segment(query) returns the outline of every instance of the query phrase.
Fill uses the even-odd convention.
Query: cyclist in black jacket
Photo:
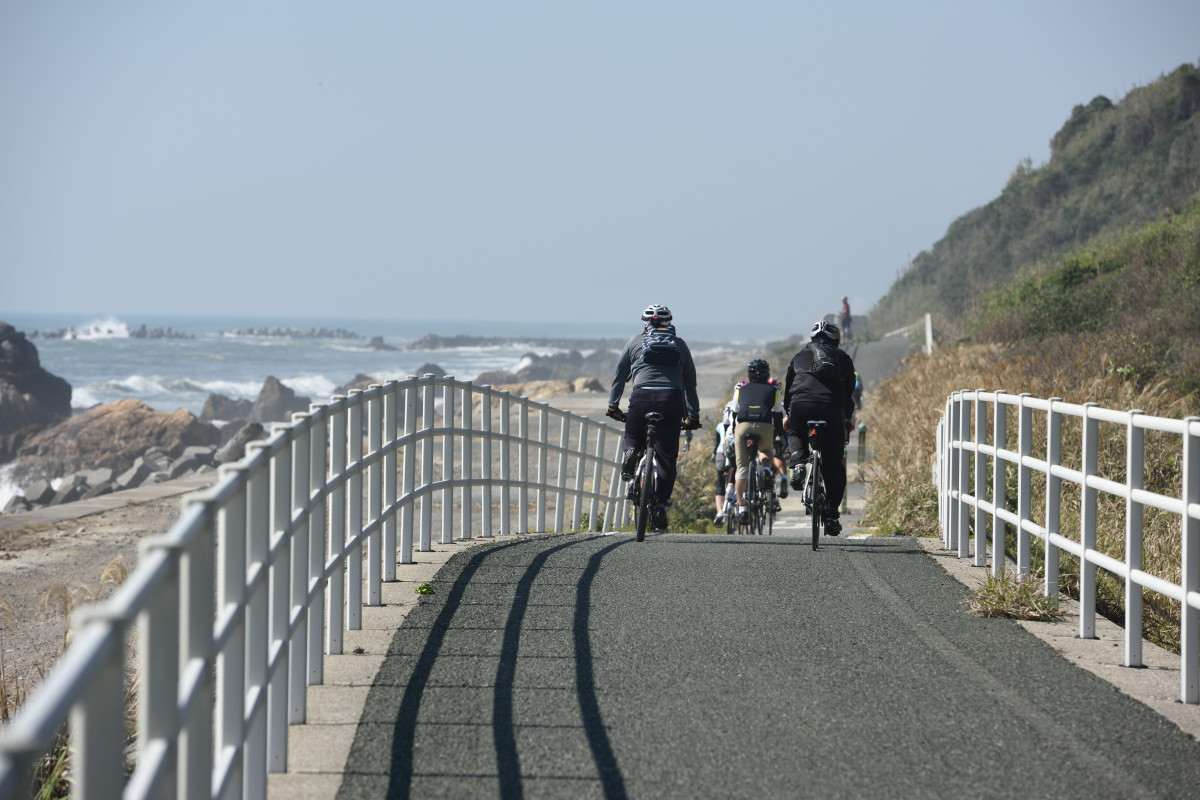
[[[791,486],[798,490],[803,487],[805,464],[809,456],[806,426],[807,420],[825,420],[825,436],[822,446],[822,469],[827,499],[826,532],[835,537],[841,530],[838,511],[845,491],[846,472],[842,457],[847,435],[847,422],[854,414],[855,369],[851,357],[838,347],[841,336],[837,326],[822,320],[813,325],[810,342],[794,356],[788,368],[784,389],[785,423],[788,433],[791,468]]]
[[[655,304],[646,308],[641,317],[644,324],[642,333],[631,338],[618,360],[606,415],[626,423],[623,445],[622,479],[631,480],[644,448],[646,435],[646,414],[655,410],[664,416],[659,429],[667,433],[656,438],[655,449],[657,457],[659,505],[654,514],[654,529],[666,529],[666,509],[677,477],[676,460],[678,455],[680,427],[691,430],[700,428],[696,372],[691,353],[685,341],[675,336],[671,312],[666,306]],[[632,384],[627,414],[620,411],[619,404],[626,382],[631,380]]]

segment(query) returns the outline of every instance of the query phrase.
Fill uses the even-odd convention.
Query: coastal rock
[[[12,434],[34,426],[49,426],[71,416],[71,386],[63,379],[50,373],[41,367],[37,348],[25,335],[6,323],[0,322],[0,435]]]
[[[225,421],[248,418],[253,410],[253,402],[247,399],[232,399],[222,395],[213,393],[208,396],[200,413],[200,418],[206,420],[220,420]]]
[[[496,386],[511,384],[519,382],[518,376],[514,373],[502,370],[484,371],[475,377],[474,383],[477,385]]]
[[[332,394],[344,396],[355,390],[366,390],[371,385],[381,382],[365,374],[359,373],[350,381],[338,387]]]
[[[532,400],[545,400],[574,392],[572,382],[565,380],[540,380],[493,385],[495,389],[508,392],[519,397],[527,397]]]
[[[415,372],[418,377],[422,377],[427,374],[431,374],[435,377],[440,378],[447,376],[445,370],[435,363],[426,362],[419,367]]]
[[[245,448],[248,443],[264,438],[265,434],[262,424],[255,422],[246,422],[235,431],[233,436],[226,441],[215,454],[215,461],[219,463],[233,463],[241,460],[245,454]]]
[[[395,351],[399,348],[386,344],[382,336],[375,336],[370,339],[368,345],[372,349],[378,351]]]
[[[600,379],[596,378],[576,378],[573,384],[573,391],[578,392],[606,392],[608,389]]]
[[[256,422],[290,422],[292,413],[308,412],[311,401],[306,397],[297,396],[295,392],[273,376],[267,376],[249,417]]]
[[[151,447],[165,460],[182,454],[186,447],[194,445],[216,445],[221,435],[216,427],[183,409],[172,412],[155,411],[141,401],[130,398],[98,406],[39,433],[26,442],[18,454],[18,473],[35,477],[50,477],[83,469],[107,467],[116,472],[125,472]]]

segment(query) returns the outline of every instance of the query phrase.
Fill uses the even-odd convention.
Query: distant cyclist
[[[735,389],[732,403],[736,425],[734,429],[734,442],[736,457],[736,476],[735,485],[739,518],[744,519],[747,513],[746,497],[748,472],[752,465],[757,465],[760,453],[773,457],[774,431],[774,415],[781,406],[782,394],[778,381],[771,381],[769,364],[765,360],[756,358],[747,365],[747,380],[739,383]],[[757,436],[757,451],[752,453],[745,441],[747,433]]]
[[[694,430],[700,427],[695,364],[686,342],[675,335],[671,312],[666,306],[655,304],[646,308],[641,317],[644,324],[642,333],[631,338],[618,360],[611,388],[607,416],[626,421],[623,448],[622,478],[627,481],[632,479],[643,450],[646,437],[646,413],[657,412],[664,415],[658,429],[667,432],[677,431],[682,426]],[[654,512],[653,527],[658,531],[666,528],[666,509],[672,495],[677,473],[676,461],[680,437],[670,432],[655,439],[658,473],[658,506]],[[622,413],[619,406],[625,384],[632,380],[627,414]]]
[[[803,486],[805,464],[809,455],[806,425],[807,420],[824,420],[826,424],[822,449],[822,469],[828,502],[825,523],[827,533],[835,537],[841,530],[838,512],[846,487],[846,471],[842,457],[846,439],[846,423],[854,414],[855,369],[851,357],[838,347],[841,336],[837,326],[822,320],[813,325],[810,342],[793,357],[787,372],[784,390],[791,468],[791,487],[798,490]]]

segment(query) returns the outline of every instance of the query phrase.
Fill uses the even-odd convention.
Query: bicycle
[[[806,427],[810,454],[807,463],[807,473],[803,487],[802,498],[806,513],[812,516],[812,550],[818,549],[818,543],[826,512],[826,495],[822,472],[821,444],[825,433],[826,423],[822,420],[807,420]]]
[[[759,462],[758,437],[753,433],[745,433],[746,448],[753,456],[753,464],[747,467],[747,485],[745,499],[747,510],[747,522],[737,524],[739,534],[744,527],[747,533],[754,535],[762,535],[765,529],[772,536],[774,516],[777,511],[774,490],[774,476],[769,466]],[[727,518],[727,533],[733,533],[732,513]]]
[[[634,505],[636,541],[643,542],[648,528],[653,527],[655,532],[661,532],[666,529],[651,524],[652,518],[658,508],[658,474],[657,457],[654,446],[658,433],[658,428],[665,416],[658,412],[649,412],[644,416],[647,423],[643,454],[628,485],[626,497]],[[610,409],[606,415],[620,422],[624,422],[628,416],[618,409]],[[685,418],[684,427],[688,423]]]

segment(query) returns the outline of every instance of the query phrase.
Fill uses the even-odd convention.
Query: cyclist
[[[781,404],[782,393],[777,381],[771,382],[769,365],[764,359],[756,358],[747,365],[747,380],[739,383],[735,389],[733,400],[735,425],[734,440],[736,459],[736,478],[735,483],[739,517],[744,523],[747,513],[746,500],[747,476],[752,463],[757,464],[760,453],[773,457],[774,431],[773,418]],[[757,434],[757,453],[751,453],[744,440],[748,433]]]
[[[618,360],[606,415],[625,423],[623,450],[622,478],[627,481],[632,479],[643,450],[646,437],[646,413],[658,412],[664,416],[659,430],[672,432],[682,427],[693,430],[701,428],[695,366],[686,342],[675,335],[671,311],[664,305],[654,304],[647,307],[641,317],[644,332],[630,339]],[[669,504],[677,474],[676,462],[680,437],[671,433],[655,438],[658,474],[658,503],[652,519],[655,530],[666,530],[666,508]],[[627,413],[622,413],[619,404],[625,384],[632,381]]]
[[[846,423],[854,415],[855,407],[852,397],[855,383],[855,369],[851,357],[838,347],[841,338],[840,331],[836,325],[821,320],[813,325],[809,343],[795,355],[789,365],[785,381],[784,400],[788,415],[785,419],[788,435],[791,465],[791,487],[799,490],[804,483],[805,463],[809,457],[806,424],[807,420],[824,420],[826,433],[822,446],[822,470],[827,499],[825,526],[828,535],[837,536],[841,529],[838,510],[841,504],[846,484],[846,471],[842,456],[846,440]]]
[[[725,520],[726,510],[727,487],[731,482],[731,461],[727,456],[732,439],[733,425],[725,420],[732,420],[733,410],[733,404],[731,400],[725,407],[721,420],[716,427],[716,443],[712,456],[716,471],[715,496],[716,515],[713,520],[714,524],[721,525]]]

